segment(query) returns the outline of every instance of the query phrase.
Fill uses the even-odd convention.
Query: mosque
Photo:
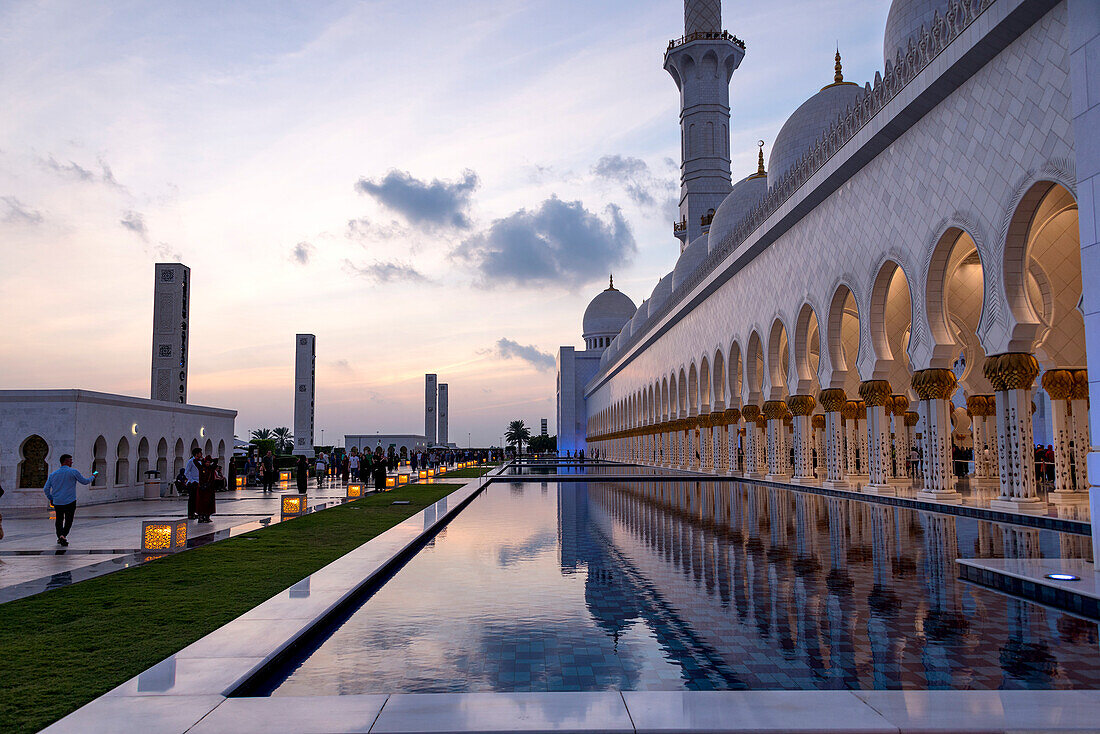
[[[840,53],[820,90],[792,113],[755,169],[733,184],[729,158],[730,80],[746,53],[745,43],[722,28],[720,0],[685,0],[685,36],[669,42],[663,63],[680,93],[682,155],[678,261],[639,305],[612,285],[592,299],[583,316],[584,351],[562,346],[557,357],[559,449],[663,467],[888,495],[913,484],[906,458],[917,455],[919,498],[950,503],[962,500],[952,458],[955,446],[973,449],[966,485],[988,488],[991,508],[1036,514],[1089,505],[1088,461],[1100,461],[1091,441],[1087,353],[1100,345],[1100,298],[1083,289],[1083,274],[1100,275],[1096,216],[1100,203],[1100,69],[1085,62],[1100,55],[1100,12],[1091,0],[893,0],[885,28],[883,69],[862,86],[845,78]],[[1053,491],[1041,491],[1033,465],[1036,439],[1054,446]]]

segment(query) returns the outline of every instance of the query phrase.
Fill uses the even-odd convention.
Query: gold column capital
[[[1074,384],[1070,399],[1075,400],[1081,400],[1088,399],[1089,395],[1089,389],[1087,369],[1075,369],[1070,371],[1072,372]]]
[[[995,391],[1004,391],[1018,389],[1030,389],[1040,370],[1038,362],[1032,354],[1026,353],[1007,353],[988,357],[983,367],[983,373],[993,386]]]
[[[820,391],[819,396],[819,401],[826,412],[837,412],[842,410],[847,398],[844,390],[836,388],[828,388]]]
[[[885,380],[868,380],[860,383],[859,389],[859,393],[867,405],[871,407],[886,406],[891,396],[892,388],[889,382]]]
[[[811,416],[811,424],[813,428],[820,430],[824,429],[826,426],[826,418],[824,414],[816,414]]]
[[[910,383],[921,400],[942,399],[950,399],[957,387],[957,378],[951,369],[933,368],[915,372]]]
[[[907,427],[914,427],[919,421],[920,417],[918,413],[913,411],[906,411],[904,414],[904,422]]]
[[[791,397],[788,404],[792,414],[798,416],[811,415],[816,405],[816,401],[812,395],[806,395],[801,394],[792,396]]]
[[[725,411],[725,418],[726,424],[735,424],[741,419],[741,410],[737,408],[727,408]]]
[[[891,396],[891,400],[888,406],[893,414],[894,415],[900,417],[905,414],[909,407],[909,400],[907,396],[903,394],[895,394]]]
[[[784,418],[787,412],[787,406],[784,400],[770,400],[764,402],[763,409],[763,415],[767,420],[780,419]]]
[[[753,405],[745,405],[742,409],[742,415],[746,421],[753,422],[760,416],[760,410],[759,406]]]

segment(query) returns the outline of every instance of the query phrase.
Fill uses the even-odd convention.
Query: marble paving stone
[[[637,732],[679,732],[683,731],[718,732],[897,732],[897,728],[846,691],[628,691],[622,694]]]
[[[264,661],[262,657],[180,658],[171,656],[107,693],[106,697],[184,696],[199,695],[222,695],[245,679],[247,674]]]
[[[188,658],[263,657],[273,655],[282,645],[285,639],[286,623],[280,624],[278,620],[241,620],[230,627],[224,626],[214,631],[175,654],[177,660]]]
[[[224,700],[221,696],[214,695],[161,697],[153,701],[146,697],[101,697],[43,730],[41,734],[116,734],[120,732],[139,731],[143,734],[179,734],[186,731]]]
[[[235,734],[270,734],[274,732],[294,732],[298,734],[350,734],[370,731],[387,698],[387,694],[320,697],[283,697],[229,698],[190,730],[187,734],[221,734],[229,731]]]
[[[371,732],[540,732],[635,732],[621,696],[617,691],[582,693],[477,693],[391,694]]]
[[[67,573],[86,566],[117,560],[123,556],[116,554],[86,554],[80,555],[3,556],[0,560],[0,588],[33,580]]]
[[[1072,732],[1095,732],[1100,730],[1100,691],[1038,691],[1014,690],[1010,691],[858,691],[853,694],[867,703],[902,732],[915,734],[919,732],[955,732],[964,733],[1015,731]]]

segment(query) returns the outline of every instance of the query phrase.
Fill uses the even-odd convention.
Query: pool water
[[[529,480],[493,483],[325,639],[270,676],[260,692],[275,695],[322,695],[392,692],[800,689],[908,689],[1091,688],[1100,685],[1100,654],[1096,624],[957,580],[955,557],[1049,556],[1088,557],[1089,538],[736,482],[542,482]]]

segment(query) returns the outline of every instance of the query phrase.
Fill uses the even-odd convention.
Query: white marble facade
[[[0,481],[6,492],[0,503],[1,510],[45,510],[49,506],[41,488],[41,463],[45,462],[45,472],[57,469],[61,454],[72,454],[74,467],[86,475],[97,469],[99,473],[93,486],[78,486],[78,504],[83,505],[142,498],[146,470],[160,470],[162,481],[171,481],[195,446],[222,461],[222,466],[232,453],[236,411],[81,390],[0,390]]]

